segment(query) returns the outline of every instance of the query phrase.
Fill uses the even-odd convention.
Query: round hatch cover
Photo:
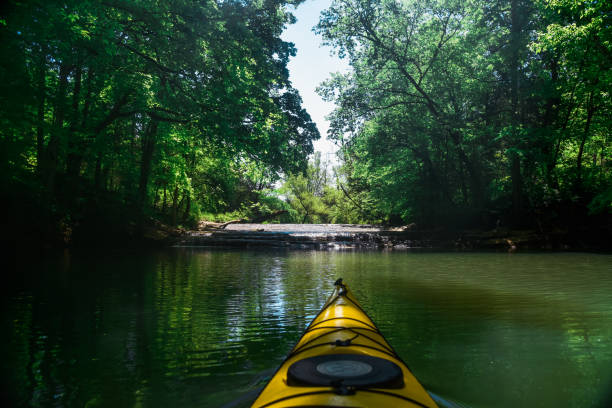
[[[288,370],[287,381],[288,385],[297,386],[334,386],[339,383],[344,386],[390,388],[401,388],[403,384],[403,377],[401,369],[398,365],[386,359],[363,355],[351,354],[331,354],[302,359],[292,364]]]
[[[342,360],[320,362],[316,367],[316,371],[324,375],[341,378],[354,377],[365,375],[370,373],[373,369],[371,365],[364,362],[346,359]]]

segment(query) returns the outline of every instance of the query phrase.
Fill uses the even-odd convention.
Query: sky
[[[299,92],[303,100],[303,106],[316,124],[321,134],[321,139],[315,142],[315,151],[322,152],[322,159],[329,161],[332,165],[339,164],[334,154],[338,147],[326,139],[329,122],[324,118],[334,109],[334,104],[323,100],[315,91],[319,84],[330,77],[330,73],[337,72],[345,72],[349,70],[348,61],[331,54],[332,48],[322,46],[322,38],[314,33],[312,29],[318,22],[320,13],[331,4],[331,0],[307,0],[295,9],[291,7],[290,11],[298,18],[296,23],[288,26],[281,36],[283,40],[294,43],[297,50],[297,55],[291,59],[288,65],[291,83]]]

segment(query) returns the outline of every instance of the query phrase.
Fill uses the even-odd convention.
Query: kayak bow
[[[321,310],[312,321],[299,341],[281,365],[253,404],[252,408],[309,407],[413,407],[438,408],[436,404],[388,343],[375,325],[358,303],[342,280],[337,279],[334,291]]]

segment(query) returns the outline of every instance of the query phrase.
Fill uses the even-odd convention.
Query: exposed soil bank
[[[500,228],[489,231],[466,231],[420,230],[413,227],[392,228],[372,225],[322,224],[232,224],[223,229],[215,229],[216,225],[211,223],[202,223],[197,231],[187,231],[178,241],[176,245],[183,246],[240,247],[271,247],[297,249],[368,248],[408,249],[417,248],[472,250],[482,249],[515,251],[522,250],[588,250],[607,251],[611,249],[612,240],[604,232],[595,234],[575,236],[564,230],[541,232],[533,230],[512,230]]]

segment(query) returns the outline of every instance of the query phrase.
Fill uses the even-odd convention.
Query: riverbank
[[[200,222],[197,228],[190,230],[169,226],[157,220],[148,218],[143,224],[140,230],[136,222],[128,220],[124,223],[113,223],[103,219],[93,219],[83,225],[74,225],[63,223],[51,233],[39,224],[33,224],[28,227],[10,229],[12,235],[5,234],[0,240],[9,253],[37,250],[52,251],[68,248],[159,248],[175,246],[246,248],[259,247],[316,250],[349,249],[405,250],[422,248],[426,249],[470,251],[481,250],[506,251],[512,252],[534,250],[612,252],[612,237],[606,228],[595,229],[591,227],[580,230],[559,229],[544,231],[501,228],[485,230],[420,229],[412,225],[402,227],[356,224],[245,224],[239,223],[227,225],[211,222]]]
[[[516,230],[501,228],[487,231],[477,230],[466,231],[446,230],[419,230],[413,226],[393,227],[370,225],[342,224],[231,224],[222,229],[218,228],[220,224],[210,223],[200,223],[198,230],[187,231],[178,239],[175,246],[231,247],[245,248],[252,247],[266,247],[296,249],[351,249],[349,248],[403,250],[417,248],[452,250],[493,250],[513,252],[523,250],[581,250],[610,251],[611,241],[603,232],[591,232],[586,238],[584,234],[574,235],[569,231],[561,229],[544,232],[533,230]]]

